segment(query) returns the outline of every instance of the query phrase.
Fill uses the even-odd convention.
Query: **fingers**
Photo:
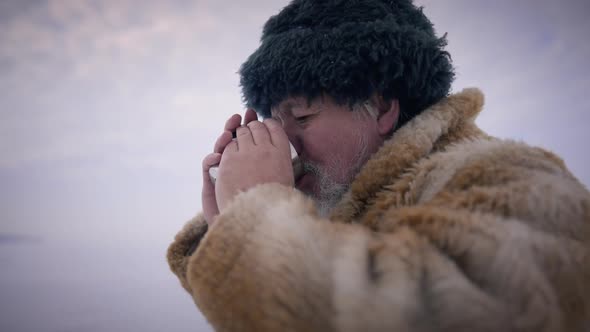
[[[227,120],[224,126],[224,132],[220,135],[215,144],[213,152],[216,153],[222,153],[227,145],[231,142],[233,135],[241,125],[240,125],[242,118],[239,114],[234,114]],[[244,124],[248,125],[247,124],[253,121],[257,121],[257,116],[256,112],[252,109],[248,109],[244,116]]]
[[[250,129],[254,144],[257,145],[262,145],[266,144],[271,145],[271,138],[267,128],[266,125],[258,121],[253,121],[248,124],[248,128]]]
[[[250,108],[245,112],[244,119],[244,125],[248,125],[250,122],[258,120],[258,117],[255,111],[251,108]]]
[[[224,131],[219,137],[216,142],[214,148],[214,153],[223,153],[223,152],[225,148],[232,140],[232,132],[230,131]]]
[[[255,120],[250,122],[249,122],[247,126],[243,126],[237,129],[237,135],[238,145],[240,149],[247,149],[252,146],[257,145],[263,145],[267,144],[272,145],[271,136],[267,127],[264,123]],[[279,129],[282,131],[282,128]],[[286,136],[286,134],[282,133]]]
[[[237,152],[238,150],[238,143],[237,139],[233,139],[225,148],[225,151],[232,152]]]
[[[236,136],[237,144],[240,150],[247,150],[253,146],[255,146],[253,137],[250,128],[247,126],[242,126],[236,129]]]
[[[219,164],[222,155],[219,153],[211,153],[204,158],[202,162],[202,168],[204,173],[208,173],[209,169],[213,166],[215,166]]]
[[[213,187],[209,174],[209,170],[210,168],[219,164],[221,160],[221,156],[223,156],[219,153],[211,153],[204,158],[202,162],[203,178],[203,183],[205,191],[210,191]]]
[[[230,144],[232,145],[231,150],[234,151],[238,151],[238,147],[246,149],[254,145],[265,142],[270,142],[270,135],[265,125],[259,122],[257,114],[253,109],[249,108],[244,115],[244,125],[240,127],[241,117],[239,114],[235,114],[228,119],[225,124],[223,133],[218,138],[214,146],[214,153],[222,153]],[[231,144],[234,131],[235,132],[236,142],[235,144]]]
[[[220,163],[222,154],[217,153],[213,153],[208,155],[204,158],[202,162],[203,176],[202,199],[203,214],[206,220],[210,225],[213,221],[215,216],[219,213],[216,201],[215,186],[209,174],[210,168]]]
[[[264,122],[268,130],[272,144],[276,147],[280,149],[286,149],[288,152],[289,146],[289,141],[288,137],[286,133],[282,127],[279,122],[273,119],[265,119]]]
[[[234,114],[227,120],[224,127],[224,131],[229,131],[230,133],[234,131],[235,131],[235,129],[239,127],[241,123],[241,116],[238,114]]]
[[[224,130],[217,140],[214,146],[213,153],[223,153],[224,149],[225,149],[226,145],[230,143],[232,139],[232,133],[239,127],[242,117],[238,114],[234,114],[227,120],[224,126]]]

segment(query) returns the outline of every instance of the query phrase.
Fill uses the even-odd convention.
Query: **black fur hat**
[[[419,7],[415,7],[411,0],[294,0],[277,15],[271,17],[265,24],[259,48],[250,56],[240,69],[242,91],[245,103],[265,117],[270,116],[270,109],[289,96],[303,96],[312,99],[324,93],[328,94],[341,104],[353,104],[367,100],[374,93],[379,93],[386,99],[399,98],[402,114],[399,125],[403,124],[424,109],[448,95],[454,75],[449,54],[444,49],[447,40],[435,36],[432,24]]]

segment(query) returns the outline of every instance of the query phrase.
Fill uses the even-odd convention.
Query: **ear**
[[[399,109],[399,102],[396,98],[389,101],[385,101],[381,98],[379,98],[379,114],[377,119],[378,131],[380,135],[385,136],[389,136],[394,130],[397,124],[399,117],[400,110]]]

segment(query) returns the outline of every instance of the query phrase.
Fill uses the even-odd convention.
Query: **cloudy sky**
[[[210,329],[168,269],[164,258],[166,246],[183,223],[200,209],[200,159],[208,153],[227,116],[242,110],[236,70],[257,45],[264,20],[284,6],[288,1],[256,0],[245,2],[173,0],[163,1],[0,0],[0,267],[0,331],[206,331]],[[449,46],[458,74],[453,91],[474,85],[486,93],[486,106],[477,123],[492,135],[528,142],[558,152],[583,183],[590,185],[589,148],[590,101],[587,90],[590,85],[590,46],[588,42],[590,6],[587,1],[482,1],[464,0],[444,1],[424,0],[415,2],[424,6],[439,34],[448,33]]]

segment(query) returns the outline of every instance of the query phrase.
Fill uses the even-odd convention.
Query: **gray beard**
[[[335,205],[340,201],[342,197],[348,190],[350,186],[350,183],[340,183],[333,180],[327,171],[320,168],[315,164],[304,162],[303,165],[304,171],[313,174],[319,181],[319,194],[311,194],[311,197],[314,201],[319,215],[327,218]]]
[[[353,165],[350,169],[345,178],[345,182],[339,182],[334,180],[331,175],[342,164],[339,160],[335,160],[325,167],[320,167],[313,163],[305,161],[303,163],[303,168],[305,173],[309,172],[314,175],[319,181],[319,193],[310,195],[314,201],[319,215],[323,217],[329,217],[333,209],[341,200],[343,196],[349,189],[354,179],[370,156],[368,152],[368,148],[365,135],[359,133],[357,141],[359,151],[354,159]]]

